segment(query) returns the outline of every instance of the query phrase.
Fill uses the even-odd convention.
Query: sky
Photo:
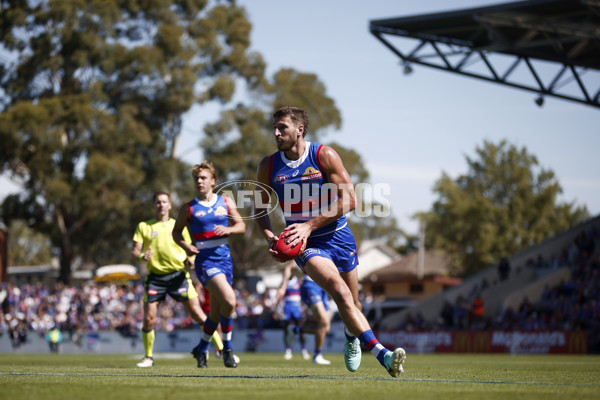
[[[389,184],[388,200],[401,228],[412,234],[418,233],[418,224],[411,216],[417,212],[430,210],[436,197],[432,190],[435,182],[445,172],[454,178],[468,172],[466,157],[475,157],[476,147],[482,147],[485,140],[497,143],[504,140],[537,156],[540,166],[554,172],[564,191],[558,201],[586,205],[592,216],[600,215],[600,110],[590,106],[550,97],[546,98],[542,108],[534,104],[537,94],[422,66],[413,66],[413,74],[404,75],[398,58],[369,32],[369,20],[409,16],[501,4],[501,1],[445,0],[398,1],[392,0],[306,0],[299,2],[280,0],[238,0],[238,4],[246,8],[252,26],[251,49],[260,53],[265,59],[269,77],[281,68],[293,68],[300,72],[316,74],[341,112],[342,128],[331,132],[322,141],[335,141],[353,149],[361,155],[370,174],[370,184]],[[191,109],[186,116],[177,154],[190,163],[202,160],[202,152],[196,147],[202,136],[202,126],[216,118],[216,106]],[[5,179],[0,181],[0,196],[13,188]]]

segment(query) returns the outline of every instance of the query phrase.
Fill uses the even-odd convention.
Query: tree
[[[48,237],[31,229],[21,220],[14,220],[8,230],[8,253],[9,255],[8,264],[14,266],[50,265],[52,261],[52,251],[50,241]]]
[[[429,213],[420,214],[426,221],[426,247],[447,250],[452,256],[453,273],[467,276],[497,262],[502,258],[512,255],[582,222],[590,216],[586,207],[581,208],[569,203],[558,203],[557,196],[563,191],[553,172],[540,167],[537,158],[529,153],[525,147],[520,149],[503,141],[497,145],[485,140],[483,146],[476,148],[476,158],[467,157],[468,173],[453,180],[445,173],[435,182],[434,191],[438,197]]]
[[[250,27],[244,9],[235,5],[235,1],[213,3],[205,0],[130,0],[104,1],[51,0],[3,2],[0,6],[0,83],[0,173],[8,171],[22,181],[24,193],[6,199],[4,208],[19,209],[16,213],[3,213],[7,221],[19,214],[35,230],[48,234],[60,253],[60,280],[68,283],[74,256],[106,262],[127,257],[132,225],[149,217],[145,211],[154,191],[158,189],[180,190],[189,187],[188,167],[174,157],[182,116],[193,104],[216,100],[226,105],[234,92],[236,80],[242,78],[251,87],[262,84],[264,63],[260,55],[248,52]]]

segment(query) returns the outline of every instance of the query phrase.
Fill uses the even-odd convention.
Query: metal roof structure
[[[552,96],[600,108],[600,0],[533,0],[508,3],[485,7],[397,18],[370,20],[370,32],[401,59],[406,74],[412,72],[412,65],[423,65],[538,93],[536,103],[541,106],[545,96]]]

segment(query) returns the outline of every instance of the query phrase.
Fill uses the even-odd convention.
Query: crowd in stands
[[[422,330],[443,329],[452,330],[481,329],[515,331],[584,330],[595,332],[590,337],[590,345],[594,336],[600,338],[600,229],[592,228],[579,234],[572,243],[563,250],[560,255],[545,259],[540,256],[527,262],[526,268],[532,268],[538,271],[550,271],[565,267],[570,268],[570,279],[562,281],[554,287],[546,285],[540,298],[533,302],[525,296],[517,308],[506,307],[502,313],[492,318],[482,318],[481,313],[481,295],[491,286],[485,279],[473,288],[467,296],[458,295],[454,302],[446,301],[440,311],[438,321],[427,321],[419,314],[409,314],[398,329],[407,330]],[[505,262],[499,270],[499,281],[507,279],[511,267]]]
[[[6,334],[10,336],[13,346],[17,347],[26,340],[28,335],[35,334],[42,336],[53,327],[57,327],[75,343],[81,345],[84,336],[92,332],[105,331],[116,331],[127,337],[138,337],[143,323],[143,284],[139,282],[131,282],[127,284],[99,284],[91,282],[76,286],[65,285],[58,283],[52,288],[45,287],[40,284],[19,286],[3,283],[0,289],[0,335]],[[275,298],[275,290],[268,290],[262,295],[243,289],[236,291],[237,299],[236,320],[238,327],[243,328],[278,326]],[[155,329],[168,332],[177,329],[199,328],[186,311],[183,305],[168,297],[159,307]]]
[[[532,302],[526,297],[516,310],[508,306],[503,313],[492,318],[483,318],[481,295],[490,285],[484,279],[480,285],[476,285],[468,296],[460,296],[452,303],[446,302],[440,311],[440,318],[436,321],[427,321],[418,314],[409,316],[399,329],[408,330],[447,329],[455,330],[470,329],[521,330],[525,331],[544,330],[600,330],[600,229],[592,229],[583,232],[557,257],[547,260],[540,257],[528,263],[528,268],[553,268],[570,266],[571,278],[553,287],[546,287],[540,299]],[[17,286],[5,283],[0,286],[0,335],[6,334],[10,336],[13,346],[17,347],[32,334],[43,335],[55,325],[76,344],[81,344],[83,337],[91,332],[108,330],[120,332],[124,336],[137,337],[142,328],[143,316],[143,286],[141,282],[130,282],[126,284],[99,284],[93,282],[75,286],[57,284],[50,289],[39,284]],[[280,328],[280,306],[275,299],[276,289],[268,289],[262,294],[252,293],[239,283],[235,290],[237,301],[235,320],[236,328]],[[167,296],[167,300],[159,307],[155,330],[170,331],[176,329],[199,328],[187,313],[184,307]]]

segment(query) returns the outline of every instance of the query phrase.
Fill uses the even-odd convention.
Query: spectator
[[[473,301],[471,310],[472,314],[472,320],[471,327],[475,329],[482,329],[484,326],[483,321],[484,307],[484,303],[480,293],[478,293]]]
[[[505,257],[503,258],[502,258],[498,266],[498,270],[499,278],[501,282],[509,278],[510,270],[510,264],[509,260]]]
[[[453,318],[453,308],[451,304],[448,300],[445,300],[440,314],[441,320],[442,318],[443,327],[447,329],[451,329],[454,327]]]
[[[45,338],[49,345],[50,352],[55,353],[59,353],[60,349],[60,344],[63,340],[63,336],[61,331],[55,324],[51,329],[46,332]]]

